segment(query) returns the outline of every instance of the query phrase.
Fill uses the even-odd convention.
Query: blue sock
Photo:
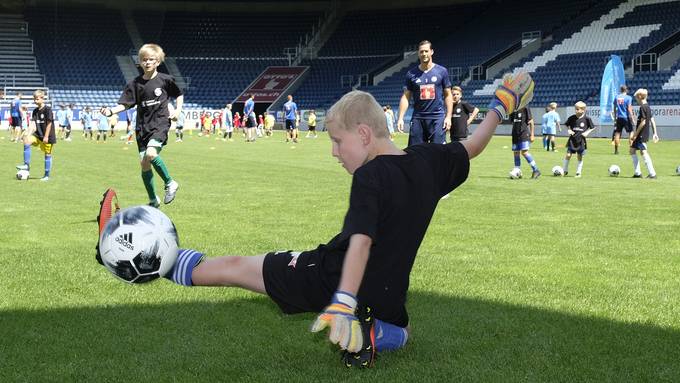
[[[375,342],[376,351],[382,352],[383,351],[393,351],[402,348],[407,343],[408,337],[408,333],[405,328],[381,321],[377,319],[375,321]]]
[[[193,286],[191,277],[194,268],[202,261],[204,254],[190,249],[178,249],[178,256],[174,266],[164,277],[178,284],[185,286]]]
[[[514,162],[515,168],[520,168],[521,164],[519,152],[514,152]]]
[[[52,163],[52,156],[50,155],[45,155],[45,177],[49,177],[51,169]]]
[[[545,150],[546,148],[546,151],[549,147],[549,141],[546,135],[545,137],[544,135],[543,140],[543,146]]]
[[[31,145],[28,145],[24,144],[24,150],[23,154],[24,158],[24,164],[28,166],[30,166],[31,156]]]
[[[533,171],[535,171],[537,170],[537,166],[535,161],[534,161],[533,157],[530,153],[526,153],[525,158],[527,162],[531,167]]]

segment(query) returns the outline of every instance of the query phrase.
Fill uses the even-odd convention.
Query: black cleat
[[[650,179],[655,179],[658,177],[655,175],[649,175],[645,178]]]
[[[363,347],[359,352],[353,353],[347,351],[343,351],[342,356],[342,360],[346,368],[368,368],[373,367],[377,353],[375,347],[375,331],[374,320],[371,308],[367,306],[360,306],[358,310],[357,315],[361,325],[363,340]]]
[[[531,179],[535,179],[539,178],[539,177],[541,174],[542,173],[538,170],[536,170],[532,172],[532,176]]]
[[[635,174],[631,177],[634,178],[642,178],[642,175],[640,174]]]

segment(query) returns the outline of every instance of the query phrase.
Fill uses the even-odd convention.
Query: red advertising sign
[[[272,103],[285,93],[286,89],[302,76],[309,67],[303,66],[296,66],[288,67],[272,66],[265,69],[234,102],[246,102],[248,94],[253,94],[255,103]]]

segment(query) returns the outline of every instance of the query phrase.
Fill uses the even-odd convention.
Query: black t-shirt
[[[642,104],[639,109],[638,120],[636,125],[636,129],[640,127],[642,120],[645,120],[645,124],[640,131],[637,136],[636,141],[647,142],[649,138],[649,133],[650,129],[649,128],[651,124],[652,112],[650,106],[647,104]]]
[[[416,255],[440,198],[466,181],[469,169],[468,153],[460,142],[454,142],[449,144],[423,144],[407,147],[405,155],[383,155],[375,158],[355,171],[352,182],[349,207],[344,222],[342,232],[335,236],[328,244],[319,246],[318,250],[322,255],[323,278],[330,289],[337,285],[350,238],[354,234],[364,234],[372,238],[372,245],[364,276],[358,296],[360,302],[376,305],[403,305],[406,300],[406,294],[409,284],[409,276]]]
[[[465,138],[469,135],[467,121],[469,117],[470,113],[474,112],[474,106],[462,101],[457,104],[453,106],[452,121],[452,128],[451,137],[458,138]]]
[[[521,109],[510,114],[509,119],[513,122],[512,133],[512,143],[517,144],[523,141],[530,141],[530,136],[529,121],[533,119],[530,109],[525,107]]]
[[[37,137],[41,142],[44,138],[45,134],[48,125],[52,125],[49,135],[48,139],[48,143],[53,144],[57,143],[56,138],[55,130],[53,122],[53,116],[50,106],[44,105],[42,109],[36,107],[33,111],[32,115],[32,119],[35,123],[36,129],[33,135]]]
[[[579,118],[575,115],[570,116],[565,123],[566,126],[574,132],[574,135],[570,136],[568,140],[568,147],[574,150],[583,150],[587,149],[587,143],[586,138],[582,134],[586,131],[594,128],[595,127],[591,119],[584,114],[583,116]]]
[[[140,75],[127,84],[118,102],[128,108],[137,105],[137,113],[136,130],[147,131],[156,131],[170,128],[168,105],[169,98],[175,98],[182,95],[181,91],[177,86],[173,77],[167,74],[158,72],[154,78],[146,80]]]

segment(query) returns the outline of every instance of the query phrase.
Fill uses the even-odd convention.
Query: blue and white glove
[[[516,74],[509,74],[504,75],[502,84],[495,90],[494,98],[489,105],[489,110],[498,114],[501,121],[515,111],[525,107],[533,98],[534,82],[529,74],[525,72],[521,72]]]
[[[363,345],[363,337],[360,323],[355,313],[357,305],[357,301],[356,297],[349,293],[342,291],[337,291],[334,295],[331,302],[317,318],[311,328],[311,332],[319,332],[330,326],[329,340],[334,344],[338,344],[341,349],[355,353],[361,350]]]

